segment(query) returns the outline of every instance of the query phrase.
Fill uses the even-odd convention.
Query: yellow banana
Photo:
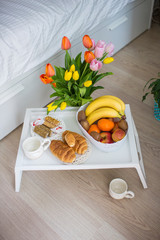
[[[123,113],[125,112],[125,103],[119,98],[115,96],[109,95],[105,95],[98,98],[105,98],[103,97],[112,98],[116,100],[121,104],[121,108]]]
[[[90,103],[87,107],[85,112],[86,116],[87,116],[97,109],[100,108],[105,107],[109,107],[114,109],[122,115],[124,115],[124,112],[122,111],[121,104],[116,100],[112,98],[106,97],[99,97],[101,98],[97,98]]]
[[[103,108],[99,108],[92,112],[91,112],[87,118],[87,122],[88,121],[90,125],[101,118],[120,118],[121,120],[121,116],[115,109],[108,107],[101,107]]]

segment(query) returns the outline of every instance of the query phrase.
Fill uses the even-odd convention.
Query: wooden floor
[[[105,94],[111,94],[122,98],[125,102],[130,104],[133,117],[138,131],[147,179],[148,189],[144,190],[135,169],[130,169],[69,171],[50,171],[24,172],[22,180],[21,189],[19,193],[15,193],[14,188],[14,169],[16,157],[22,126],[19,127],[6,137],[0,143],[0,240],[111,240],[160,240],[160,123],[153,117],[153,99],[150,95],[145,103],[141,102],[143,85],[152,77],[156,77],[160,69],[160,26],[154,24],[151,29],[143,34],[115,55],[115,61],[111,64],[105,66],[106,70],[113,71],[114,75],[106,78],[100,82],[105,86],[105,90],[97,91],[94,97]],[[131,199],[115,200],[110,197],[108,191],[109,182],[116,177],[124,178],[128,183],[130,189],[135,192],[135,198]]]

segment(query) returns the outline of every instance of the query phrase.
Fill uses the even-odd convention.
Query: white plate
[[[76,165],[83,164],[88,159],[91,152],[92,148],[91,144],[88,139],[85,138],[87,142],[88,148],[86,152],[84,153],[86,154],[77,154],[76,152],[76,158],[74,162],[70,163],[66,163],[60,160],[61,162],[62,163],[66,165]],[[61,134],[57,135],[55,139],[58,140],[62,140],[62,134],[60,135]]]
[[[48,137],[46,138],[51,140],[54,139],[58,139],[61,135],[62,132],[66,130],[66,127],[64,121],[61,119],[56,117],[52,117],[55,119],[59,121],[60,122],[59,125],[54,128],[50,129],[52,132],[52,133],[51,137]],[[44,119],[46,116],[44,118],[40,117],[39,117],[32,122],[31,123],[31,136],[38,136],[43,139],[45,138],[42,137],[38,134],[34,132],[34,127],[38,125],[40,125],[44,123]]]

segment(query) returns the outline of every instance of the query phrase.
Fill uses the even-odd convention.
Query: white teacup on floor
[[[44,139],[44,140],[38,137],[30,137],[26,139],[25,139],[22,145],[23,150],[25,155],[30,159],[36,159],[40,157],[43,153],[49,146],[51,142],[49,139]]]
[[[109,193],[112,198],[117,199],[129,198],[133,198],[135,195],[132,191],[128,191],[128,186],[126,182],[123,179],[117,178],[115,179],[114,179],[110,182],[109,187]]]

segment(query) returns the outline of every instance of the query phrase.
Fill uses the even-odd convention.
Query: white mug
[[[26,156],[30,159],[36,159],[40,157],[43,153],[49,146],[51,142],[49,139],[43,139],[45,140],[38,138],[40,137],[30,137],[26,139],[25,139],[22,145],[23,150]]]
[[[129,198],[133,198],[135,195],[132,191],[128,191],[128,186],[126,182],[123,179],[117,178],[115,179],[114,179],[110,182],[109,187],[109,194],[110,194],[112,198],[117,199]]]

